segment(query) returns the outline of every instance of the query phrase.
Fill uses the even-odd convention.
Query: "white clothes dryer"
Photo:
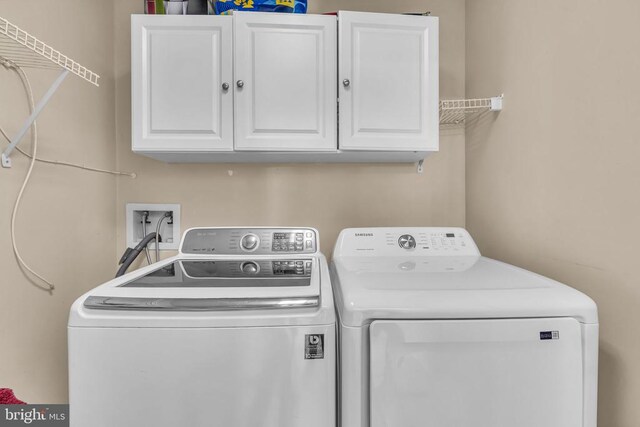
[[[79,298],[72,306],[68,325],[69,357],[70,417],[71,427],[173,427],[178,426],[201,427],[219,426],[230,427],[334,427],[336,422],[336,372],[335,313],[326,259],[319,251],[318,232],[310,228],[204,228],[190,229],[184,234],[178,255],[107,282]]]
[[[588,296],[558,282],[507,264],[483,257],[469,234],[461,228],[363,228],[342,230],[336,244],[330,269],[339,323],[339,368],[340,420],[343,427],[596,427],[597,397],[598,319],[596,305]]]

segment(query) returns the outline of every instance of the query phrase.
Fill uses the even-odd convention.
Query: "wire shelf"
[[[497,97],[473,99],[449,100],[444,100],[440,101],[440,126],[451,126],[464,125],[470,117],[490,111],[502,111],[502,106],[503,96]]]
[[[97,87],[98,85],[99,75],[76,62],[0,16],[0,64],[8,69],[27,68],[57,69],[60,73],[35,107],[18,132],[11,140],[10,144],[2,153],[0,157],[2,167],[10,168],[12,163],[10,155],[31,127],[40,113],[68,75],[73,74]]]
[[[15,64],[21,67],[55,69],[65,69],[93,85],[98,86],[99,75],[95,73],[71,59],[0,16],[0,62],[4,62],[7,65]]]

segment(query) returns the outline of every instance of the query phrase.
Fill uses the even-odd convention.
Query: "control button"
[[[311,238],[313,237],[313,233],[311,232],[307,232],[306,235],[307,238]]]
[[[412,249],[416,247],[416,242],[413,236],[406,234],[408,235],[403,235],[398,239],[398,243],[400,247],[407,250]]]
[[[253,275],[257,274],[259,271],[259,265],[252,261],[247,261],[249,262],[244,262],[241,266],[243,273]]]
[[[311,240],[307,240],[306,243],[306,248],[308,249],[312,249],[313,245],[313,241]]]
[[[244,250],[248,251],[252,251],[256,249],[257,249],[258,246],[260,241],[258,237],[254,234],[248,234],[244,236],[243,236],[241,240],[241,246]]]
[[[307,261],[305,265],[306,268],[309,269],[312,267],[312,263],[311,261]]]

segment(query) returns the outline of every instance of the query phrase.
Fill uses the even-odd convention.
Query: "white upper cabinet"
[[[198,16],[132,15],[132,147],[135,152],[168,162],[416,162],[438,149],[439,120],[438,77],[438,19],[433,17],[355,12],[339,12],[338,16],[247,12],[235,12],[230,16]]]
[[[337,107],[336,96],[337,26],[335,16],[256,13],[238,13],[234,15],[235,49],[235,150],[255,151],[337,151]]]
[[[339,74],[340,150],[427,151],[437,151],[439,130],[438,105],[439,101],[438,56],[438,18],[432,17],[352,12],[339,12]]]
[[[183,152],[233,151],[233,113],[232,66],[233,60],[232,17],[133,15],[132,20],[132,145],[134,151]]]

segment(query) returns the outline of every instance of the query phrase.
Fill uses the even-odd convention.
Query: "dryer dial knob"
[[[252,251],[256,249],[258,247],[259,243],[259,237],[254,234],[248,234],[244,236],[243,236],[241,240],[241,248],[247,251]]]
[[[247,261],[249,262],[244,262],[241,266],[243,273],[253,275],[257,274],[259,271],[259,265],[252,261]]]
[[[408,235],[403,235],[398,239],[398,243],[400,247],[407,250],[414,249],[416,246],[416,242],[414,237],[410,235],[406,234]]]

